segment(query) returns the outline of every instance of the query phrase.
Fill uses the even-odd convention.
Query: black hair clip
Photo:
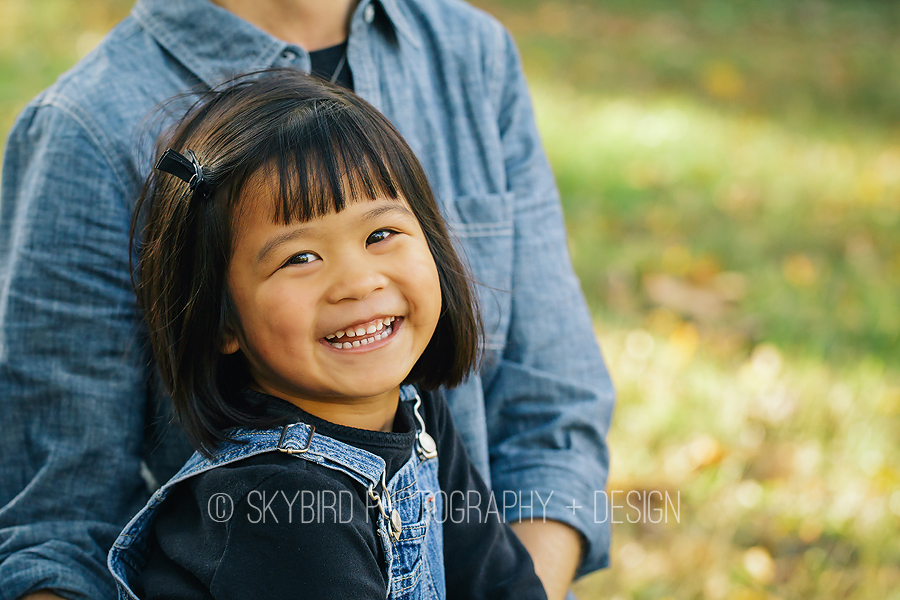
[[[189,188],[194,195],[204,198],[210,196],[211,190],[204,178],[203,168],[192,149],[186,151],[188,158],[173,149],[167,149],[160,158],[155,168],[174,176],[189,184]]]

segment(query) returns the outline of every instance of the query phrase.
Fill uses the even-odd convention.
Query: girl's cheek
[[[263,295],[265,304],[267,308],[276,310],[281,307],[289,309],[294,309],[299,307],[306,308],[314,303],[314,296],[316,292],[314,286],[308,284],[304,285],[294,281],[287,280],[278,283],[266,290]]]

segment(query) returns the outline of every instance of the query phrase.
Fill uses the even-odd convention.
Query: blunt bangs
[[[232,86],[210,92],[211,100],[188,116],[181,145],[194,151],[204,166],[204,174],[216,190],[217,201],[234,211],[239,204],[246,186],[257,174],[278,184],[271,189],[274,193],[273,220],[280,223],[302,222],[343,210],[349,200],[384,197],[396,200],[403,196],[412,204],[417,197],[433,197],[427,181],[412,151],[387,119],[362,100],[346,90],[331,87],[293,71],[276,71],[259,79],[243,78]]]
[[[274,131],[272,136],[261,140],[260,146],[246,152],[254,158],[245,162],[248,167],[242,177],[235,177],[231,195],[239,200],[250,178],[261,172],[263,181],[278,182],[273,188],[273,220],[286,225],[292,222],[304,222],[343,210],[349,201],[382,197],[395,200],[420,194],[419,185],[407,185],[404,191],[400,182],[413,182],[418,178],[408,171],[408,164],[389,151],[389,140],[384,140],[378,127],[344,105],[331,101],[318,103],[313,110],[305,108]],[[252,173],[250,163],[258,163],[256,171]]]

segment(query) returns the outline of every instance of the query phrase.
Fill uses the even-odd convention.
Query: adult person
[[[145,118],[155,107],[184,90],[214,86],[238,73],[279,66],[316,70],[351,87],[392,120],[417,153],[478,282],[487,335],[482,371],[448,395],[453,415],[474,461],[494,489],[499,507],[529,550],[550,598],[563,598],[574,576],[606,566],[609,532],[591,508],[596,492],[605,488],[608,461],[605,439],[614,396],[577,280],[571,270],[557,191],[537,134],[518,55],[511,37],[494,19],[456,0],[215,0],[138,0],[131,14],[94,51],[23,110],[10,135],[4,159],[0,213],[0,408],[4,423],[0,453],[0,600],[24,596],[112,598],[115,592],[105,567],[105,554],[123,524],[145,502],[149,489],[173,474],[189,453],[180,432],[165,427],[168,416],[153,381],[131,287],[127,244],[131,211],[141,182],[152,164],[151,139],[184,108],[180,104],[155,121]]]

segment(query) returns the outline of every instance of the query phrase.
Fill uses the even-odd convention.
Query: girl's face
[[[237,314],[236,330],[227,332],[223,352],[243,351],[258,389],[291,402],[316,415],[340,423],[342,419],[335,411],[359,412],[364,405],[396,408],[399,387],[430,341],[441,311],[441,294],[437,270],[422,229],[406,201],[383,198],[350,201],[342,211],[309,221],[283,225],[272,221],[272,194],[263,186],[250,186],[241,201],[244,208],[236,219],[234,251],[228,272],[228,286]],[[352,419],[343,423],[362,427],[366,423]],[[370,423],[372,429],[383,428],[385,423]]]

